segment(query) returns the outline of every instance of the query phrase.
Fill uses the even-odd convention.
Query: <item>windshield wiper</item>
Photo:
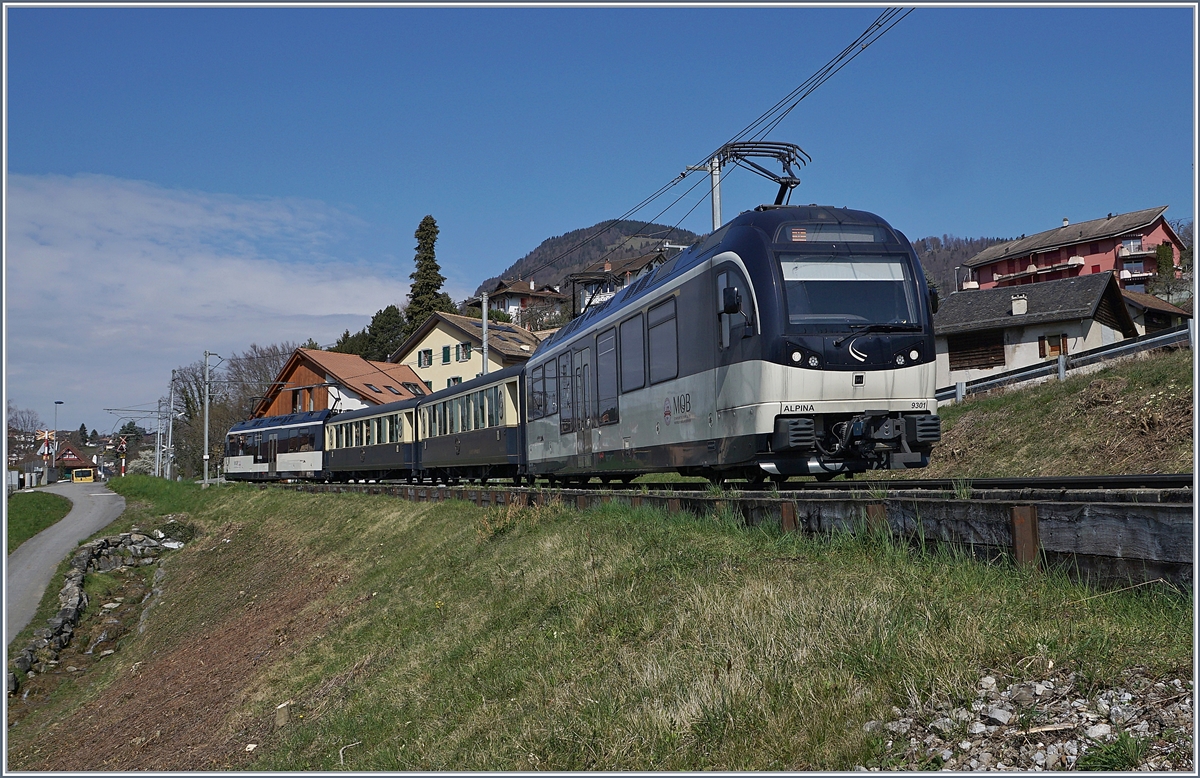
[[[839,347],[846,340],[853,337],[870,332],[916,332],[922,329],[920,325],[912,324],[897,324],[878,323],[863,326],[860,330],[846,335],[834,341],[832,346]]]

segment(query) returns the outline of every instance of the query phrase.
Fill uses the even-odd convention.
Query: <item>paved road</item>
[[[43,489],[69,498],[73,504],[72,510],[61,520],[24,543],[7,557],[5,589],[6,620],[5,641],[6,646],[30,622],[60,562],[74,551],[80,542],[113,522],[124,510],[125,500],[101,483],[77,483],[63,482]]]

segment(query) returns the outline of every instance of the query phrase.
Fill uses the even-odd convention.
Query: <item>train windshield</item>
[[[915,324],[919,322],[914,289],[907,263],[902,256],[872,255],[848,256],[793,255],[782,254],[780,258],[787,299],[789,323],[794,325],[816,323],[879,324]]]

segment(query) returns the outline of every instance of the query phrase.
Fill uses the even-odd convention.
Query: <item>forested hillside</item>
[[[476,293],[492,288],[498,279],[531,278],[540,283],[557,284],[568,275],[604,258],[615,260],[630,258],[651,252],[663,242],[688,246],[699,238],[696,234],[682,229],[636,221],[625,220],[609,223],[603,222],[544,240],[539,246],[509,267],[498,276],[483,280]]]
[[[936,284],[943,298],[955,290],[955,268],[990,246],[1010,240],[1010,238],[961,238],[951,235],[944,235],[940,237],[930,236],[913,241],[913,245],[927,277]]]

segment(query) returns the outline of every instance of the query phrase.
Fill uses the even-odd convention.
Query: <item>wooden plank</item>
[[[796,506],[794,502],[789,501],[785,501],[780,504],[780,517],[782,530],[785,532],[793,532],[797,529],[796,518]]]
[[[1019,505],[1011,507],[1012,541],[1014,559],[1019,566],[1037,566],[1039,550],[1037,507],[1030,505]]]

